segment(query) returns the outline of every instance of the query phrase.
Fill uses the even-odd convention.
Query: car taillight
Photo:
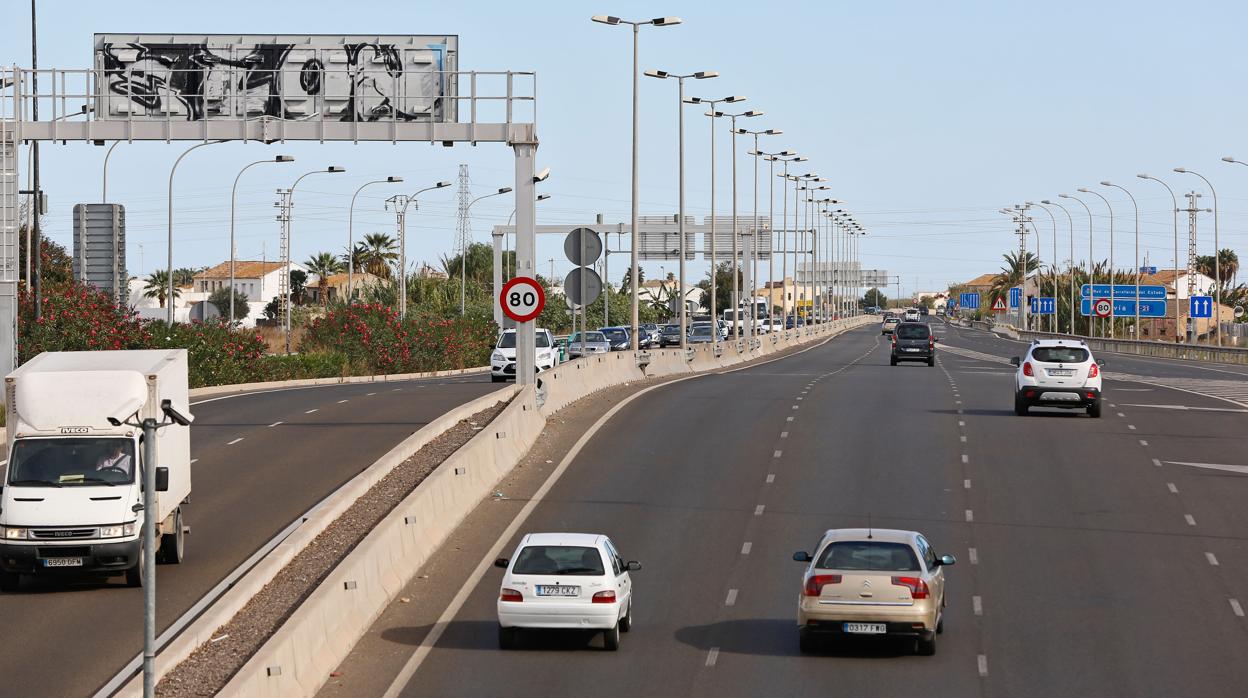
[[[1087,376],[1089,378],[1095,378],[1099,376],[1099,369],[1097,363],[1092,363],[1089,368]]]
[[[913,599],[925,599],[929,598],[930,592],[928,585],[924,580],[918,577],[900,576],[894,576],[891,580],[893,585],[909,587]]]
[[[1024,362],[1023,367],[1023,374],[1026,376],[1034,376],[1034,372],[1032,366],[1029,362]]]
[[[505,588],[500,591],[500,601],[517,602],[523,602],[523,595],[518,591],[513,589]]]
[[[596,592],[592,597],[591,602],[595,604],[612,604],[616,602],[616,592],[611,590]]]
[[[807,579],[804,589],[804,595],[814,597],[820,596],[823,586],[829,584],[840,584],[842,580],[842,575],[814,575]]]

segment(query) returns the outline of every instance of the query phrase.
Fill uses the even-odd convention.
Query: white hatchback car
[[[631,630],[633,593],[629,572],[641,570],[640,562],[623,560],[608,537],[598,534],[564,533],[533,533],[524,535],[511,559],[501,558],[495,561],[495,566],[505,569],[497,604],[500,649],[510,649],[517,646],[519,629],[578,629],[602,631],[605,650],[618,650],[621,633]]]
[[[913,531],[882,529],[833,529],[825,532],[813,556],[804,550],[794,553],[793,560],[808,563],[798,600],[799,649],[804,653],[812,652],[817,637],[845,637],[853,635],[883,635],[913,638],[919,654],[934,655],[936,634],[943,631],[943,614],[946,598],[944,568],[957,562],[952,555],[937,556],[923,535]]]
[[[516,366],[516,329],[507,329],[501,333],[491,356],[491,382],[500,382],[515,378]],[[558,365],[559,355],[552,334],[546,329],[538,327],[535,331],[536,357],[536,364],[539,372],[551,369]]]
[[[1020,416],[1026,415],[1030,407],[1052,407],[1072,409],[1086,409],[1090,417],[1097,418],[1101,416],[1102,379],[1101,368],[1105,362],[1095,360],[1085,343],[1080,340],[1060,340],[1036,340],[1032,342],[1025,357],[1012,357],[1011,364],[1017,367],[1014,396],[1015,413]]]

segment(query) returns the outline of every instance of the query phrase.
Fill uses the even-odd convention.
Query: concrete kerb
[[[371,465],[313,507],[302,517],[304,522],[240,579],[201,615],[158,653],[158,680],[213,637],[216,631],[230,620],[296,556],[361,496],[397,466],[432,440],[462,420],[501,401],[511,400],[518,391],[517,386],[511,385],[499,389],[449,411],[413,433]],[[142,692],[141,674],[128,681],[117,695],[122,696],[140,696]]]
[[[209,397],[228,393],[247,392],[272,389],[345,384],[350,383],[388,382],[448,376],[473,375],[490,371],[489,366],[456,369],[418,373],[336,377],[312,379],[301,379],[224,385],[195,388],[190,390],[190,398]]]

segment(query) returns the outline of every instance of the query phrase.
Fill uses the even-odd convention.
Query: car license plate
[[[567,597],[575,597],[579,596],[579,586],[557,585],[537,585],[537,596]]]
[[[908,352],[917,352],[921,350],[917,348],[916,348],[903,348],[903,351]]]
[[[1048,374],[1054,376],[1074,376],[1074,369],[1048,369]]]
[[[1080,400],[1080,396],[1074,393],[1060,392],[1046,392],[1041,395],[1043,400],[1062,401],[1076,401]]]
[[[843,630],[845,633],[862,634],[886,634],[886,625],[882,623],[843,623]]]
[[[60,558],[48,558],[44,560],[45,567],[78,567],[83,566],[83,558],[79,557],[64,557]]]

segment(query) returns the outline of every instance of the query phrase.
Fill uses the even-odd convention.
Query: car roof
[[[513,328],[508,329],[504,329],[501,334],[515,333],[517,330]],[[535,328],[535,332],[550,332],[545,328]]]
[[[530,533],[525,535],[521,541],[521,545],[557,545],[580,546],[596,546],[607,537],[602,534],[572,533],[564,532],[548,532],[544,533]]]
[[[619,330],[628,331],[629,329],[628,327],[620,326],[608,326],[606,327],[601,327],[596,331],[615,330]]]
[[[1051,347],[1073,347],[1087,348],[1086,344],[1083,340],[1073,339],[1042,339],[1040,340],[1033,340],[1032,346]]]
[[[863,541],[868,540],[884,542],[905,543],[912,543],[919,534],[914,531],[896,529],[866,528],[845,528],[841,529],[830,529],[825,532],[824,542],[845,541]]]

